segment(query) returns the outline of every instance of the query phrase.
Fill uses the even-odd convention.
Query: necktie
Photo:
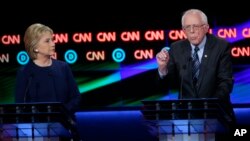
[[[199,50],[199,48],[197,47],[195,47],[194,52],[192,58],[193,58],[192,63],[192,76],[194,85],[196,86],[196,83],[198,79],[199,73],[199,69],[200,65],[199,58],[197,53]]]

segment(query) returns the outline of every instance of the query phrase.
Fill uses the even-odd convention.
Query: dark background
[[[102,1],[104,2],[94,1],[81,1],[77,2],[73,1],[56,2],[52,1],[41,1],[23,2],[5,1],[5,4],[1,4],[0,13],[0,37],[4,34],[23,34],[26,28],[31,24],[38,22],[45,24],[51,27],[56,33],[61,32],[77,32],[114,31],[154,29],[180,29],[181,25],[181,16],[182,12],[190,8],[197,8],[202,10],[207,14],[209,22],[211,28],[225,26],[232,26],[250,20],[249,10],[249,5],[243,2],[237,1],[232,3],[226,2],[219,4],[212,1],[202,1],[198,3],[194,1],[174,1],[176,2],[164,1],[160,2],[156,1],[122,1],[114,2]],[[87,141],[99,140],[108,141],[139,141],[153,141],[155,136],[149,135],[149,128],[145,127],[144,118],[141,112],[138,110],[102,111],[84,111],[76,113],[78,127],[82,138]],[[82,109],[91,108],[101,109],[117,100],[118,104],[114,106],[119,108],[130,105],[140,105],[140,100],[149,95],[155,96],[152,81],[155,77],[153,69],[144,73],[104,87],[95,90],[86,94],[82,94]],[[238,102],[249,103],[249,83],[248,71],[250,62],[249,57],[242,57],[243,58],[233,60],[234,62],[235,75],[242,81],[237,81],[235,88],[235,93],[231,96],[236,105]],[[13,103],[13,98],[14,83],[16,70],[20,66],[16,64],[15,59],[11,59],[15,61],[8,64],[4,64],[0,63],[0,103]],[[97,72],[91,69],[88,65],[84,66],[85,70],[81,68],[82,64],[71,65],[73,72],[77,79],[87,77],[91,79],[97,78],[113,72],[115,70]],[[243,105],[235,108],[238,124],[243,126],[237,126],[238,129],[249,129],[249,105]],[[15,52],[24,49],[22,42],[20,45],[4,47],[0,43],[0,53],[12,51]],[[237,45],[249,46],[249,38],[235,43]],[[126,99],[132,98],[137,99],[138,103],[134,104],[126,103]],[[156,51],[160,50],[165,43],[155,43]],[[247,134],[243,137],[234,137],[232,133],[227,137],[243,140],[245,136],[250,136]],[[112,61],[105,64],[113,63]],[[131,64],[135,63],[131,60]],[[142,43],[143,46],[147,44]]]
[[[81,32],[118,31],[116,32],[138,30],[142,31],[152,29],[152,30],[163,29],[181,29],[181,18],[182,12],[190,8],[199,8],[207,14],[209,23],[211,28],[225,26],[233,26],[239,23],[249,21],[250,17],[244,8],[231,4],[225,4],[224,6],[214,5],[190,4],[182,2],[177,4],[159,3],[141,3],[137,4],[131,3],[118,3],[98,2],[89,4],[84,2],[78,3],[70,2],[53,5],[49,2],[40,1],[30,5],[22,3],[23,6],[17,3],[14,5],[7,5],[6,8],[1,10],[1,18],[0,35],[7,34],[20,34],[22,38],[25,30],[29,25],[37,22],[42,23],[51,27],[55,33],[67,32],[68,33]],[[158,94],[154,81],[156,74],[155,69],[151,69],[145,72],[112,84],[97,89],[86,93],[82,95],[82,108],[92,108],[140,106],[140,101],[145,98],[152,97]],[[1,98],[1,103],[9,103],[13,102],[13,96],[15,75],[16,69],[20,66],[13,62],[9,64],[1,64],[0,70]],[[97,71],[91,69],[94,65],[98,66],[101,64],[79,63],[79,62],[71,66],[76,79],[85,78],[93,79],[111,74],[118,70],[119,68],[108,70]],[[131,48],[140,46],[142,47],[155,46],[155,53],[163,47],[170,44],[173,41],[161,41],[152,43],[144,42],[127,44],[119,42],[111,44],[102,44],[94,42],[85,46],[101,47],[110,46],[112,47],[121,46],[127,47],[128,52]],[[249,68],[248,66],[249,58],[233,59],[235,65],[241,65],[242,67],[235,67],[236,72]],[[19,45],[11,45],[7,47],[0,46],[1,52],[16,52],[24,49],[23,42]],[[71,42],[66,45],[59,45],[57,51],[62,52],[68,48],[73,48],[80,51],[83,45],[76,45]],[[249,46],[249,38],[234,44],[238,45]],[[135,63],[133,59],[127,58],[123,64],[127,65]],[[116,65],[111,59],[104,63]],[[237,101],[240,101],[236,94]]]

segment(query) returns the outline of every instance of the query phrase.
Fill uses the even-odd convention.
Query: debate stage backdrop
[[[187,8],[182,8],[172,12],[149,15],[145,14],[114,15],[102,14],[93,16],[79,15],[75,16],[67,15],[39,15],[35,16],[21,15],[3,18],[0,33],[0,103],[14,103],[14,95],[16,72],[19,67],[27,63],[30,60],[25,51],[23,41],[23,35],[26,28],[31,24],[38,22],[50,26],[54,31],[54,37],[56,45],[56,51],[55,58],[69,63],[74,75],[81,93],[82,108],[126,107],[141,106],[141,100],[150,100],[173,99],[177,98],[177,92],[173,91],[169,94],[159,91],[154,81],[156,76],[156,62],[155,57],[156,53],[164,47],[168,47],[174,41],[185,38],[181,26],[181,12]],[[210,33],[225,38],[232,44],[231,53],[233,59],[235,85],[230,99],[234,103],[250,103],[250,16],[238,13],[232,16],[233,12],[219,11],[214,11],[211,9],[201,9],[207,14],[210,26]]]

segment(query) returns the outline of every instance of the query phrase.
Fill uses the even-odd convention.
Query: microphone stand
[[[181,68],[181,74],[180,72],[181,77],[180,88],[180,92],[179,99],[183,99],[183,80],[185,71],[187,71],[189,67],[189,64],[192,59],[193,58],[189,57],[187,59],[187,64],[184,64]]]
[[[24,97],[24,103],[26,103],[27,98],[27,94],[30,86],[31,84],[32,78],[33,80],[33,75],[31,74],[29,78],[27,86],[25,90]]]

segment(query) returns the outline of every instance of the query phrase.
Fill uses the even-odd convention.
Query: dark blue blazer
[[[62,61],[52,59],[52,65],[48,67],[40,67],[34,64],[31,60],[27,65],[23,66],[18,70],[16,79],[15,100],[16,103],[35,102],[62,102],[70,111],[74,111],[78,108],[80,100],[80,93],[74,78],[71,70],[68,64]]]

